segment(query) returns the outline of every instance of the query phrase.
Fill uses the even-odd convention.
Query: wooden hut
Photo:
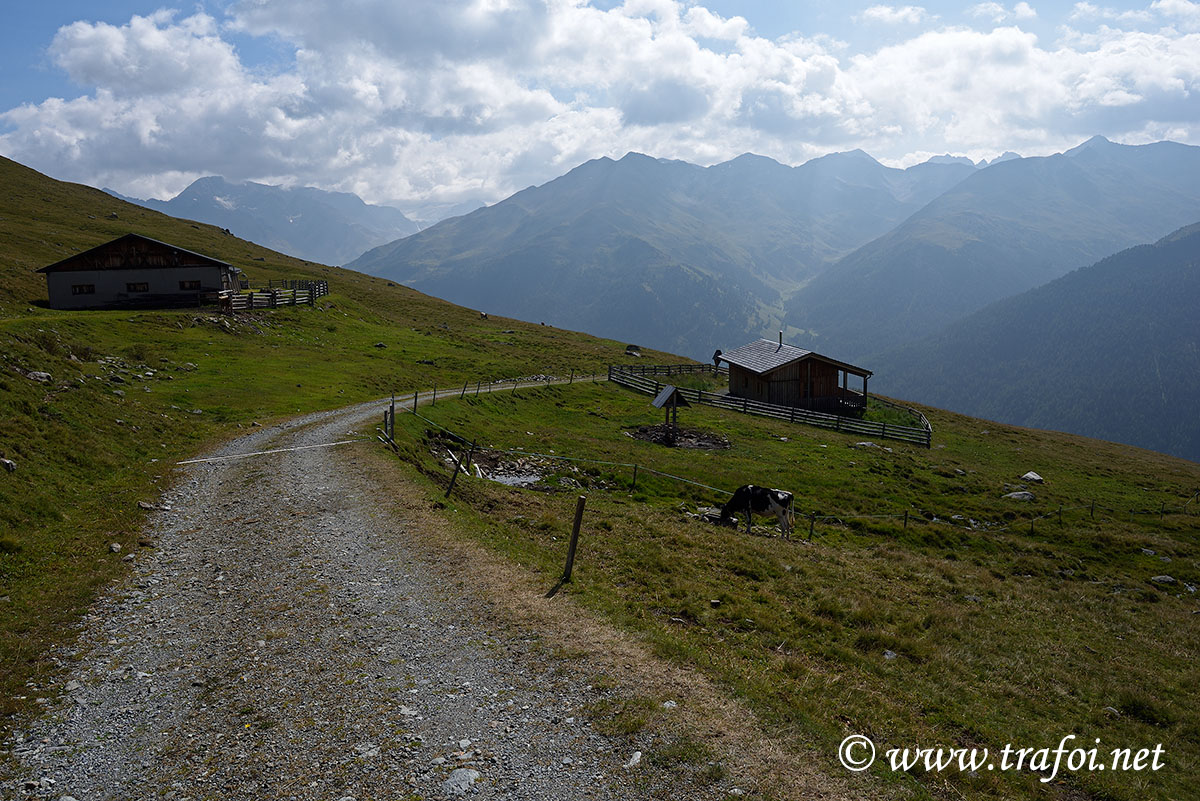
[[[58,309],[72,309],[195,305],[202,296],[214,296],[222,290],[238,289],[240,270],[225,262],[136,234],[131,233],[37,270],[46,275],[50,307]]]
[[[755,401],[843,415],[858,415],[865,409],[867,398],[867,380],[873,375],[871,371],[784,343],[781,336],[778,342],[763,338],[721,354],[720,359],[729,365],[729,395]],[[861,379],[861,390],[850,386],[851,376]]]

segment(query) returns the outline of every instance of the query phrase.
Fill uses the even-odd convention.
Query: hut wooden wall
[[[770,403],[803,408],[816,408],[823,405],[819,401],[837,399],[841,396],[840,371],[836,366],[816,359],[805,359],[786,365],[762,376],[736,365],[730,365],[730,395]]]

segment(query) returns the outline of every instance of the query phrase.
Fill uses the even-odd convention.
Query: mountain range
[[[942,156],[904,170],[886,167],[861,151],[832,154],[793,168],[750,153],[707,168],[635,154],[589,161],[556,180],[365,253],[348,265],[462,304],[585,330],[704,358],[716,347],[726,348],[782,329],[794,343],[848,360],[862,360],[891,347],[923,337],[997,300],[1025,291],[1129,246],[1151,241],[1200,218],[1200,148],[1167,142],[1129,147],[1096,137],[1065,153],[1035,159],[1006,154],[986,164]]]
[[[1141,446],[1200,462],[1200,312],[1200,222],[1177,231],[1154,244],[1131,248],[1012,298],[999,301],[932,335],[879,356],[880,370],[871,382],[876,390],[971,415],[1036,428],[1059,430]]]
[[[976,171],[890,231],[838,261],[790,300],[785,321],[811,334],[810,347],[835,349],[847,359],[862,359],[897,344],[920,338],[997,300],[1023,292],[1125,248],[1155,240],[1200,218],[1200,148],[1167,142],[1125,147],[1097,136],[1074,149],[1055,156],[1004,161]]]
[[[1200,219],[1200,148],[1167,142],[1130,147],[1095,137],[1062,154],[1028,159],[1010,153],[987,163],[942,156],[905,170],[888,168],[861,151],[833,154],[793,168],[750,153],[710,168],[636,155],[590,161],[549,183],[372,250],[349,265],[464,305],[591,332],[706,359],[712,353],[782,329],[792,343],[875,370],[877,390],[1008,422],[1063,429],[1198,458],[1196,427],[1180,420],[1180,411],[1197,406],[1194,270],[1170,261],[1195,243],[1190,232],[1167,235]],[[1021,355],[998,359],[998,347]]]
[[[309,187],[288,188],[249,182],[233,184],[220,177],[206,177],[195,181],[172,200],[140,199],[126,197],[108,189],[104,190],[120,199],[176,217],[207,223],[228,229],[240,237],[293,256],[321,263],[336,265],[352,260],[370,248],[416,232],[419,227],[396,208],[367,204],[354,194],[327,191]]]
[[[526,189],[502,201],[368,252],[347,265],[458,303],[507,315],[576,328],[700,357],[777,325],[787,297],[847,253],[880,236],[975,171],[971,164],[923,164],[904,170],[888,168],[861,151],[830,155],[793,168],[750,153],[708,168],[631,153],[619,160],[595,159],[542,186]]]

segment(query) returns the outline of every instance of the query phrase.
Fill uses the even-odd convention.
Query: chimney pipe
[[[779,332],[779,345],[781,349],[783,342],[783,332],[781,329]]]

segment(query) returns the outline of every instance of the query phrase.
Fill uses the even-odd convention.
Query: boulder
[[[449,795],[463,795],[467,793],[475,782],[480,778],[481,774],[476,770],[465,768],[460,768],[453,771],[448,779],[443,782],[442,787],[443,792]]]
[[[1025,502],[1031,502],[1035,500],[1035,497],[1033,493],[1026,491],[1016,491],[1003,495],[1002,498]]]
[[[16,463],[13,461],[6,458],[0,458],[0,466],[3,466],[4,469],[9,472],[14,472],[16,469]]]
[[[1031,483],[1041,484],[1044,483],[1044,479],[1040,475],[1033,471],[1029,471],[1020,478]]]
[[[40,371],[32,371],[25,374],[28,379],[44,383],[50,383],[52,379],[51,373]]]

